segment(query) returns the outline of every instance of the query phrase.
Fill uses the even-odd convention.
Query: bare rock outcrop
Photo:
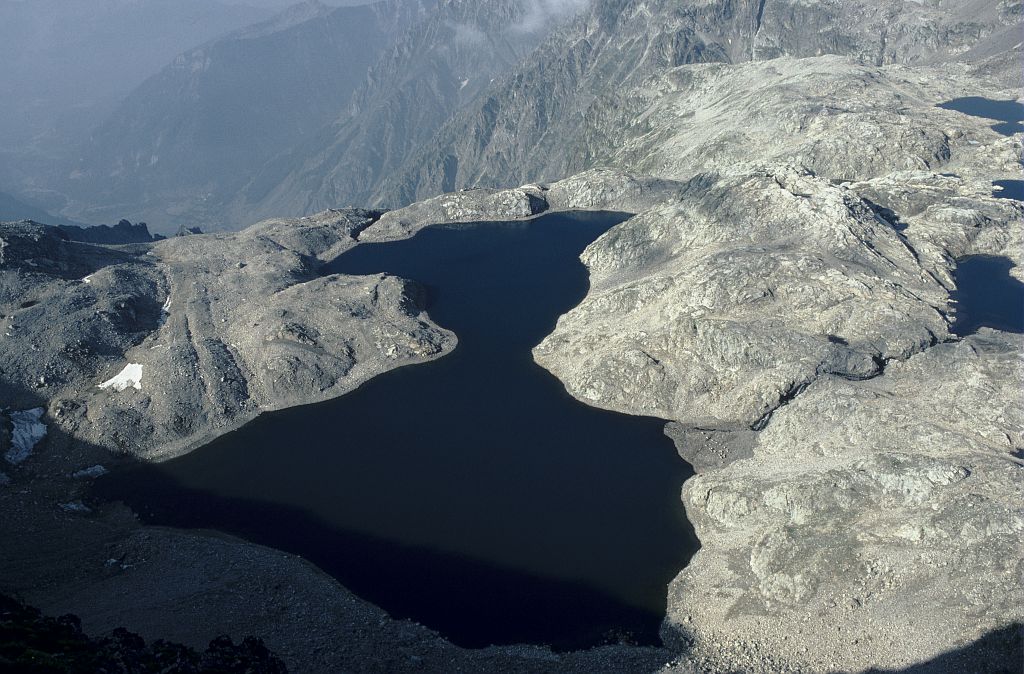
[[[562,379],[571,393],[587,403],[610,409],[673,419],[694,427],[729,428],[757,426],[776,407],[820,376],[834,374],[854,379],[875,376],[886,360],[905,357],[947,337],[947,288],[923,268],[902,236],[853,193],[796,169],[776,167],[750,173],[699,176],[683,187],[678,202],[651,209],[618,226],[590,246],[582,256],[592,275],[589,297],[559,320],[556,330],[534,350],[535,359]]]
[[[0,297],[8,346],[2,381],[4,399],[15,405],[47,401],[50,416],[69,434],[103,447],[149,458],[165,458],[187,450],[256,416],[259,412],[332,398],[389,369],[433,358],[454,347],[454,335],[429,323],[405,281],[386,275],[370,277],[322,276],[321,266],[355,244],[355,236],[379,214],[360,211],[330,211],[304,219],[266,221],[237,234],[176,238],[140,248],[106,249],[65,241],[55,229],[27,223],[1,225]]]
[[[603,165],[675,179],[748,162],[783,162],[804,166],[817,175],[839,181],[867,180],[898,171],[927,171],[951,173],[988,185],[994,179],[1019,176],[1020,139],[1004,137],[992,128],[993,121],[937,107],[939,103],[970,96],[1002,100],[1017,98],[1019,85],[1008,88],[998,72],[980,75],[976,67],[956,62],[934,67],[872,66],[839,55],[810,58],[786,58],[734,65],[717,63],[686,65],[662,71],[634,87],[618,91],[594,103],[572,146],[563,151],[568,168]]]
[[[677,198],[682,186],[676,181],[635,174],[618,169],[603,167],[582,172],[546,186],[545,196],[552,210],[602,210],[637,213],[669,200]]]
[[[756,439],[752,456],[687,481],[682,495],[703,547],[671,586],[665,638],[695,643],[696,651],[720,660],[738,638],[751,653],[765,652],[813,671],[857,670],[880,664],[894,668],[919,662],[1024,618],[1020,541],[1024,531],[1022,464],[1018,452],[1024,444],[1024,408],[1020,403],[1021,337],[986,330],[961,342],[943,344],[888,367],[883,376],[854,383],[835,376],[823,377],[776,414]]]
[[[976,253],[1009,257],[1012,276],[1024,279],[1024,202],[998,192],[994,180],[1019,180],[1020,135],[996,132],[993,121],[935,107],[937,102],[972,94],[1005,101],[999,67],[972,81],[963,67],[878,69],[825,58],[732,66],[690,66],[664,75],[688,80],[677,96],[669,86],[643,102],[609,103],[621,135],[604,145],[609,163],[667,176],[678,186],[593,243],[581,256],[592,274],[589,294],[534,351],[535,360],[558,376],[571,394],[591,405],[674,420],[666,430],[699,474],[683,488],[683,500],[703,547],[671,586],[663,638],[683,656],[668,671],[854,671],[935,662],[995,671],[1020,654],[1023,588],[1019,553],[1024,527],[1020,505],[1024,412],[1020,391],[1024,345],[1018,336],[986,329],[960,342],[953,334],[957,260]]]
[[[475,189],[445,194],[413,204],[397,210],[384,213],[376,223],[360,235],[360,241],[367,242],[391,241],[410,237],[423,228],[438,223],[463,223],[486,220],[513,220],[527,218],[543,212],[549,208],[543,194],[545,188],[535,185],[527,185],[519,188],[504,190]]]
[[[468,189],[435,197],[383,214],[379,220],[359,235],[359,242],[382,242],[407,238],[426,227],[438,224],[452,224],[485,221],[509,221],[525,219],[550,211],[612,211],[636,213],[677,197],[682,185],[676,181],[650,177],[610,168],[596,168],[550,184],[538,183],[505,190]]]
[[[928,172],[897,172],[862,182],[851,184],[850,188],[869,201],[882,218],[892,220],[918,253],[923,263],[938,274],[947,266],[948,260],[976,254],[1005,256],[1015,264],[1010,273],[1024,280],[1024,202],[992,196],[992,185],[985,181],[971,180],[959,175]]]

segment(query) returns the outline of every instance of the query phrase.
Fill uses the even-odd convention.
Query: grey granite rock
[[[471,189],[440,195],[382,215],[379,220],[359,235],[360,242],[379,242],[407,238],[425,227],[436,224],[453,224],[480,221],[513,221],[532,217],[548,211],[611,211],[635,213],[674,198],[683,186],[679,182],[639,175],[616,169],[600,168],[587,171],[550,184],[534,183],[503,190]]]
[[[1024,202],[1009,199],[993,198],[991,180],[1000,175],[1000,167],[994,162],[988,165],[988,180],[980,177],[986,174],[980,169],[972,172],[977,178],[973,180],[957,174],[939,174],[928,172],[904,172],[889,174],[868,181],[851,184],[850,188],[871,202],[881,217],[893,220],[916,250],[924,264],[937,274],[943,274],[949,258],[958,258],[975,253],[1008,257],[1014,264],[1010,274],[1024,280]]]
[[[386,213],[372,226],[360,235],[360,242],[378,242],[407,238],[426,226],[441,223],[461,223],[485,220],[514,220],[531,217],[548,209],[548,204],[544,197],[544,189],[540,186],[528,185],[519,188],[506,190],[469,190],[446,194]]]
[[[1016,98],[1017,88],[1007,89],[998,77],[978,77],[971,65],[955,63],[914,67],[894,65],[879,68],[836,55],[801,59],[786,58],[735,65],[718,64],[688,65],[665,70],[632,88],[620,90],[593,104],[595,112],[581,125],[571,146],[560,153],[569,169],[597,164],[677,179],[746,162],[784,162],[802,165],[820,176],[839,181],[869,180],[896,171],[954,172],[969,181],[986,181],[1017,176],[1016,159],[1020,154],[1020,139],[1004,138],[991,128],[993,121],[935,107],[940,103],[970,95],[1002,100]]]
[[[933,85],[971,86],[984,71],[974,67],[987,55],[1012,50],[1020,41],[1021,5],[1003,0],[927,3],[875,0],[836,2],[816,0],[594,0],[582,16],[550,37],[510,73],[451,119],[407,157],[403,166],[386,176],[374,194],[377,199],[399,195],[407,202],[464,187],[494,187],[531,181],[553,181],[593,167],[608,166],[669,178],[681,177],[674,170],[686,156],[732,152],[745,159],[765,160],[761,147],[790,144],[806,135],[805,146],[817,145],[820,160],[844,169],[843,149],[860,162],[920,169],[920,158],[940,159],[947,143],[941,128],[925,130],[902,124],[901,112],[931,99],[884,85],[876,67],[898,71],[905,65],[940,64]],[[697,74],[698,85],[662,106],[651,106],[647,97],[669,94],[689,70],[722,73],[722,87]],[[814,84],[785,64],[809,57],[819,63],[824,80]],[[996,69],[1002,79],[1011,71],[1019,83],[1019,59]],[[843,73],[852,67],[865,68],[868,75],[853,83]],[[827,126],[849,123],[846,136],[823,133]],[[692,135],[684,142],[665,145],[665,135]],[[898,138],[905,151],[884,144]],[[882,135],[879,125],[899,135]],[[845,82],[838,90],[828,80]],[[873,119],[872,109],[887,112]]]
[[[947,289],[922,267],[902,236],[852,193],[798,170],[776,166],[752,173],[698,176],[681,189],[678,202],[648,210],[605,234],[581,256],[591,273],[591,290],[584,301],[560,319],[554,332],[534,349],[535,360],[560,377],[572,394],[589,404],[631,413],[652,415],[706,428],[756,427],[779,405],[820,376],[832,373],[854,379],[875,376],[887,359],[903,358],[947,337]]]
[[[898,668],[933,661],[924,671],[997,671],[1019,655],[1024,587],[1019,551],[1024,535],[1021,476],[1024,418],[1020,389],[1024,361],[1020,337],[987,330],[960,343],[948,331],[956,258],[981,253],[1006,256],[1017,265],[1010,272],[1021,279],[1024,204],[993,197],[991,179],[1013,177],[1021,139],[989,134],[984,120],[964,119],[943,172],[866,168],[867,179],[850,183],[817,177],[801,166],[735,164],[694,177],[594,243],[581,255],[591,272],[591,291],[534,351],[535,359],[562,379],[570,393],[591,405],[673,419],[666,431],[699,474],[683,488],[683,500],[703,547],[671,586],[663,638],[681,656],[663,671],[856,671],[871,667]],[[834,129],[823,137],[854,145],[849,132]],[[879,128],[885,138],[897,125]]]
[[[754,442],[753,456],[688,480],[682,495],[703,547],[670,587],[669,616],[662,633],[668,640],[696,642],[696,650],[719,660],[739,634],[758,651],[812,671],[859,670],[875,665],[899,667],[930,659],[1024,618],[1020,544],[1024,529],[1022,463],[1018,453],[1024,444],[1024,408],[1019,404],[1022,338],[987,330],[962,342],[943,344],[888,367],[882,377],[854,383],[831,375],[817,381],[789,405],[779,410]]]
[[[956,97],[1017,98],[1019,48],[1004,43],[1020,19],[1020,3],[760,2],[595,0],[586,14],[552,38],[507,79],[448,102],[465,107],[431,142],[387,144],[392,154],[352,184],[378,201],[479,185],[575,177],[513,189],[460,191],[390,213],[330,212],[303,220],[264,222],[234,236],[193,236],[153,245],[110,249],[75,244],[36,224],[4,225],[0,233],[0,312],[11,359],[3,364],[3,397],[22,410],[44,399],[57,433],[154,458],[168,457],[267,410],[341,394],[377,372],[435,357],[453,346],[454,337],[429,323],[397,278],[322,277],[320,266],[355,244],[407,237],[429,224],[530,217],[545,210],[598,209],[638,213],[586,249],[590,293],[535,350],[535,358],[587,404],[672,420],[667,431],[700,474],[683,487],[683,501],[703,547],[670,588],[664,635],[679,659],[668,671],[841,671],[913,665],[1021,620],[1022,462],[1021,339],[988,330],[959,342],[949,332],[955,258],[975,253],[1000,254],[1022,262],[1022,204],[992,197],[992,180],[1019,179],[1021,135],[1001,136],[990,121],[935,106]],[[329,625],[303,612],[288,626],[316,624],[320,643],[368,612],[380,628],[349,641],[392,668],[470,668],[488,656],[451,655],[443,642],[411,639],[414,629],[350,605]],[[262,579],[296,567],[250,546],[201,543],[185,536],[170,552],[144,544],[155,565],[180,568],[174,556],[218,548],[217,559],[253,559]],[[267,204],[341,199],[341,192],[314,195],[316,167],[299,161],[269,194]],[[376,127],[350,129],[324,157],[373,155],[377,146],[349,140],[393,137],[397,108]],[[529,648],[515,666],[560,669],[586,665]],[[110,586],[156,591],[160,607],[177,603],[143,573]],[[33,528],[39,480],[28,497],[0,490]],[[346,603],[349,595],[306,579],[296,592]],[[306,631],[282,636],[284,648],[310,653]],[[396,97],[365,98],[369,111],[417,92],[418,82]],[[613,661],[658,660],[629,649],[614,649]],[[348,185],[350,165],[335,161],[334,185]],[[47,503],[79,504],[78,494],[61,492]],[[104,599],[84,596],[79,599],[102,617]],[[442,121],[425,109],[424,135]],[[26,466],[62,461],[39,452]],[[413,644],[396,665],[394,644]],[[408,167],[381,178],[402,156]],[[223,578],[201,591],[218,597]],[[263,583],[275,607],[282,595]],[[124,387],[96,387],[120,376]],[[353,663],[343,652],[330,665]],[[89,454],[75,468],[102,460]],[[396,63],[420,52],[394,53]]]
[[[677,181],[641,175],[614,168],[602,167],[591,169],[550,184],[544,192],[550,207],[555,210],[600,210],[637,213],[664,202],[677,198],[682,187]]]
[[[14,403],[42,398],[49,403],[49,414],[65,432],[103,447],[151,458],[166,458],[194,447],[268,410],[333,398],[388,369],[437,357],[454,347],[454,335],[431,324],[415,303],[405,281],[385,275],[369,277],[321,276],[321,266],[355,244],[355,236],[379,214],[361,211],[329,211],[306,219],[266,221],[237,234],[180,237],[135,250],[110,250],[64,241],[50,228],[25,223],[0,225],[0,312],[4,312],[8,359],[3,366],[3,398]]]

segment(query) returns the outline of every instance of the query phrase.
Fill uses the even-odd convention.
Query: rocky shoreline
[[[608,165],[551,184],[451,193],[390,213],[350,210],[260,223],[238,234],[192,236],[133,246],[97,246],[69,241],[55,229],[32,223],[0,224],[0,308],[5,336],[0,388],[5,404],[2,455],[17,449],[0,480],[0,536],[11,542],[0,561],[0,591],[18,594],[50,613],[77,612],[90,633],[122,627],[200,647],[219,633],[260,635],[295,671],[855,671],[924,666],[947,672],[972,662],[975,671],[1013,671],[1024,614],[1022,574],[1024,406],[1020,398],[1022,339],[989,328],[961,338],[953,333],[956,260],[972,253],[1007,257],[1017,280],[1024,279],[1024,203],[992,195],[992,180],[1018,175],[1022,136],[999,134],[988,120],[935,107],[953,95],[1011,96],[1000,64],[872,68],[829,57],[732,66],[685,66],[634,91],[624,111],[649,110],[644,132],[606,117],[610,128],[627,129]],[[591,292],[534,351],[535,358],[586,404],[667,419],[669,434],[700,474],[681,486],[683,504],[704,546],[670,587],[663,650],[618,645],[561,655],[539,646],[461,650],[422,626],[391,619],[300,559],[222,535],[144,527],[124,507],[87,501],[91,468],[113,467],[119,454],[155,461],[189,450],[265,411],[334,397],[391,368],[442,357],[456,338],[423,314],[414,284],[391,277],[323,277],[319,268],[359,242],[402,239],[431,224],[517,219],[570,208],[637,213],[592,244],[581,256],[591,273]],[[734,125],[714,134],[685,122],[706,112],[679,108],[687,92],[754,82],[770,87],[826,88],[845,111],[768,106],[756,132],[779,141],[748,163]],[[46,434],[15,435],[13,414],[42,408]]]

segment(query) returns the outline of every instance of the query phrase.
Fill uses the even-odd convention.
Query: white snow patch
[[[98,478],[108,473],[108,471],[103,465],[96,465],[83,469],[73,473],[71,477],[80,479],[87,478]]]
[[[117,392],[123,391],[130,387],[141,391],[142,386],[141,383],[143,371],[143,365],[133,363],[129,363],[121,372],[114,377],[98,385],[98,388],[103,389],[113,388]]]
[[[461,80],[459,89],[460,91],[465,88],[468,84],[469,83],[469,79],[465,79]]]
[[[75,501],[71,502],[58,504],[61,509],[68,512],[73,512],[88,513],[92,510],[81,501]]]
[[[9,414],[13,427],[11,442],[12,446],[3,456],[10,464],[18,464],[26,460],[35,447],[47,435],[47,426],[40,421],[45,411],[42,407],[23,411],[16,411]]]
[[[92,280],[92,274],[85,276],[81,280],[83,283],[90,284]]]

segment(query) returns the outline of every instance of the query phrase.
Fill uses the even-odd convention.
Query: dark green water
[[[577,258],[584,247],[625,217],[617,214],[548,215],[528,223],[487,223],[457,228],[431,228],[404,242],[363,245],[341,256],[326,272],[353,274],[386,272],[421,282],[427,289],[430,317],[459,336],[459,348],[439,361],[389,372],[339,400],[271,413],[189,455],[161,465],[115,472],[96,485],[100,497],[127,501],[150,523],[224,530],[310,559],[354,592],[398,617],[415,619],[464,646],[525,642],[546,643],[561,649],[584,647],[621,639],[654,645],[664,612],[668,583],[698,548],[678,495],[690,471],[663,433],[663,421],[591,409],[568,396],[560,382],[532,361],[530,349],[552,330],[559,315],[578,304],[588,290],[588,274]]]

